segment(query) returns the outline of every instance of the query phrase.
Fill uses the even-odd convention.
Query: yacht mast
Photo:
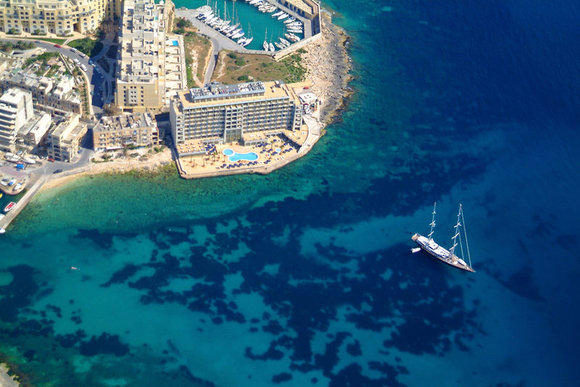
[[[470,254],[469,246],[466,228],[466,224],[464,219],[463,208],[462,210],[462,206],[460,203],[460,207],[461,221],[463,225],[463,230],[465,238],[465,241],[467,253],[467,256],[469,263],[470,268],[472,266]]]
[[[461,225],[460,219],[461,217],[462,206],[460,203],[457,218],[457,222],[455,226],[454,227],[454,231],[455,233],[452,239],[453,244],[450,249],[450,258],[453,259],[454,255],[454,251],[456,247],[458,244],[456,240],[459,235],[460,237],[460,233],[459,228]]]
[[[434,206],[432,214],[432,221],[430,224],[430,231],[428,235],[428,237],[431,241],[433,239],[432,236],[434,234],[434,230],[436,225],[435,219],[436,211],[436,202],[434,202]]]

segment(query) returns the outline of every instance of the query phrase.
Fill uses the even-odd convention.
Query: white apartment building
[[[13,88],[7,90],[0,98],[0,150],[11,152],[15,151],[15,147],[16,137],[19,131],[34,115],[31,93],[20,89]]]
[[[116,78],[115,105],[124,112],[142,112],[159,110],[166,104],[166,57],[167,41],[166,30],[171,28],[174,8],[171,2],[156,4],[154,0],[124,0],[120,38],[121,46]],[[179,44],[179,40],[170,41]]]

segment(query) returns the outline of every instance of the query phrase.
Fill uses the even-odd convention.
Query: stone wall
[[[304,47],[309,44],[318,40],[322,37],[322,32],[308,38],[295,43],[288,47],[282,50],[278,51],[274,53],[273,58],[278,61]]]

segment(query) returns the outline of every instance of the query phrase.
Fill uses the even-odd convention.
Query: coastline
[[[15,374],[13,372],[11,376],[10,374],[11,372],[9,366],[5,363],[0,363],[0,386],[5,387],[15,387],[20,386],[20,382],[16,379],[19,377]]]
[[[329,10],[321,10],[322,38],[304,48],[306,52],[303,57],[307,69],[306,78],[312,84],[311,90],[323,100],[320,110],[320,121],[323,129],[340,117],[340,112],[346,107],[348,99],[353,94],[353,90],[348,87],[353,78],[350,72],[352,68],[352,61],[348,51],[350,37],[344,29],[332,23],[332,18]]]
[[[117,160],[108,162],[92,163],[81,169],[71,171],[71,173],[54,177],[46,182],[40,190],[40,192],[61,186],[73,181],[78,178],[86,176],[90,176],[108,174],[124,174],[139,171],[146,173],[158,173],[159,169],[170,165],[175,162],[172,157],[172,153],[170,149],[166,148],[161,152],[154,155],[146,161],[141,161],[130,159]]]
[[[181,164],[173,158],[170,150],[166,149],[162,152],[153,156],[150,160],[144,161],[125,159],[99,163],[92,163],[86,167],[72,171],[68,174],[53,177],[44,184],[40,191],[43,191],[62,186],[84,176],[90,176],[104,174],[125,174],[140,171],[148,173],[158,173],[161,168],[175,162],[177,173],[183,178],[202,178],[231,175],[246,174],[268,174],[297,160],[309,152],[321,136],[325,134],[327,126],[339,120],[342,112],[345,108],[353,92],[349,85],[353,78],[350,72],[352,68],[352,62],[348,50],[348,43],[350,38],[344,29],[332,23],[331,11],[325,10],[321,11],[322,30],[322,38],[304,47],[304,51],[301,55],[306,69],[306,80],[311,86],[312,90],[322,101],[319,111],[320,137],[308,147],[309,149],[281,162],[266,167],[252,168],[205,174],[201,173],[194,176],[183,177]]]

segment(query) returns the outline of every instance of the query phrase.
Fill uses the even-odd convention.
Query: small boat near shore
[[[422,250],[429,255],[449,265],[459,269],[471,272],[475,272],[471,264],[471,260],[468,242],[462,205],[460,203],[457,218],[457,222],[454,228],[454,234],[452,238],[452,245],[449,250],[446,249],[434,241],[433,236],[436,224],[435,220],[436,212],[436,204],[435,202],[432,214],[432,220],[430,224],[430,232],[426,237],[416,233],[410,238],[419,246],[411,250],[414,254]],[[460,247],[462,257],[458,257],[455,252],[457,246]],[[463,257],[466,257],[469,263],[466,263]]]
[[[13,209],[16,204],[15,202],[11,202],[4,208],[4,212],[7,213]]]

